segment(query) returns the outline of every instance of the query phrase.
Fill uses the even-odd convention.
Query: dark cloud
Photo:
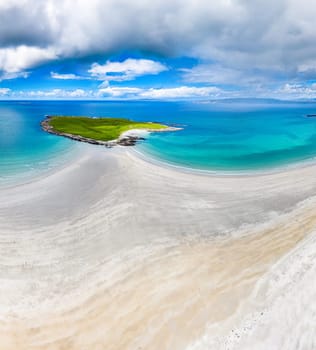
[[[197,58],[205,62],[209,61],[216,62],[227,70],[234,69],[239,72],[248,71],[249,66],[256,69],[286,72],[292,76],[301,71],[315,72],[316,42],[315,20],[316,14],[316,3],[312,0],[236,0],[220,0],[216,1],[202,0],[86,0],[19,0],[6,0],[0,7],[0,65],[0,69],[7,71],[22,70],[47,60],[66,59],[111,53],[123,50],[143,50],[166,56],[189,56]],[[27,46],[23,51],[18,47],[22,45]],[[28,50],[33,50],[27,60]],[[14,68],[12,60],[18,62]]]
[[[52,20],[47,12],[43,1],[39,0],[38,2],[26,3],[22,6],[18,4],[11,4],[8,0],[6,6],[0,6],[0,47],[14,47],[19,45],[36,46],[44,47],[54,42],[55,34],[51,25]]]

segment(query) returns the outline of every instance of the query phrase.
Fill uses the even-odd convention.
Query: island
[[[43,130],[49,133],[66,137],[77,141],[90,143],[91,144],[102,145],[108,147],[112,147],[117,145],[126,146],[131,146],[135,145],[137,141],[143,139],[142,135],[143,131],[152,132],[161,132],[182,130],[178,127],[168,126],[163,124],[151,122],[139,122],[123,118],[95,117],[58,116],[48,116],[40,123]]]

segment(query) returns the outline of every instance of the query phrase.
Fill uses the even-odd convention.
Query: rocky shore
[[[139,141],[145,139],[138,132],[146,131],[147,132],[166,132],[182,130],[182,128],[169,126],[164,129],[159,129],[155,130],[151,129],[132,129],[126,132],[122,133],[118,139],[109,141],[96,140],[78,135],[56,131],[50,124],[51,116],[47,116],[41,123],[41,126],[43,130],[49,133],[69,138],[80,142],[84,142],[96,145],[101,145],[110,148],[118,145],[123,146],[133,146]]]

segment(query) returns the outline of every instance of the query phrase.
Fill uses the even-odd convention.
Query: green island
[[[140,122],[122,118],[109,118],[107,117],[101,118],[79,117],[71,116],[49,116],[41,122],[42,129],[50,133],[70,138],[79,141],[103,145],[110,147],[117,145],[132,146],[141,138],[136,131],[143,130],[150,132],[172,131],[179,130],[179,128],[171,127],[163,124],[151,122]]]

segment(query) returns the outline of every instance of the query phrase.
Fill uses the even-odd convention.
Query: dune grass
[[[76,135],[96,140],[109,141],[117,139],[124,132],[133,129],[140,129],[159,130],[168,128],[165,125],[156,123],[146,122],[137,122],[122,118],[97,118],[81,117],[59,116],[52,116],[49,121],[49,124],[53,127],[54,131]]]

